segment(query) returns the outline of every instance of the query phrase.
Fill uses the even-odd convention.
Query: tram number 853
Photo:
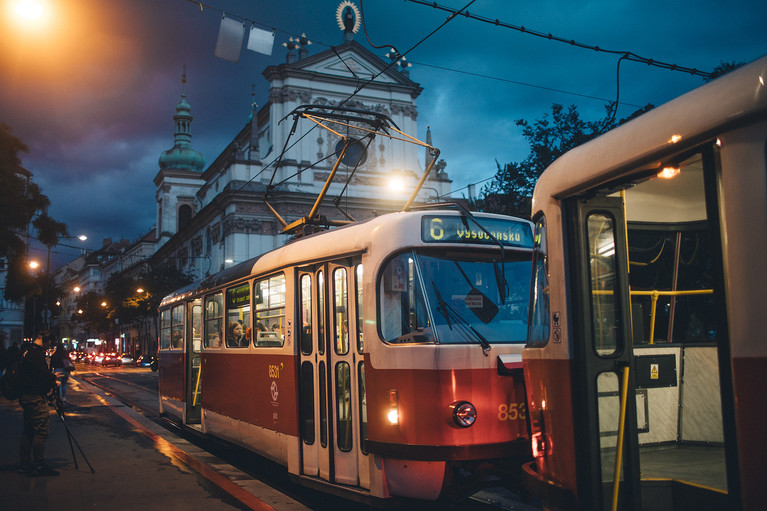
[[[499,421],[505,421],[526,420],[526,403],[501,403],[498,408],[498,414],[497,416]]]

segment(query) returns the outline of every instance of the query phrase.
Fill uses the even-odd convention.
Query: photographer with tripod
[[[39,333],[23,354],[21,361],[21,395],[19,402],[23,410],[23,429],[20,445],[20,472],[33,476],[58,476],[58,472],[46,464],[45,457],[45,445],[49,431],[49,409],[47,395],[57,391],[58,382],[54,374],[50,371],[46,362],[46,350],[50,345],[50,336]]]

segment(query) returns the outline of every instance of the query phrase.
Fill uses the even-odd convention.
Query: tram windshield
[[[470,251],[416,250],[402,253],[389,260],[380,275],[378,311],[383,339],[390,343],[480,344],[486,351],[492,343],[524,343],[527,335],[527,312],[531,273],[530,253],[507,250],[504,261],[500,261],[498,252],[480,252],[475,249]]]

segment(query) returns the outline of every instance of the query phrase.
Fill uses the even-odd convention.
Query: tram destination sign
[[[465,217],[452,215],[425,215],[421,221],[421,240],[426,243],[453,243],[492,244],[496,246],[499,242],[506,246],[533,248],[533,239],[531,227],[525,222],[493,218],[476,218],[485,230],[479,227],[474,220]]]

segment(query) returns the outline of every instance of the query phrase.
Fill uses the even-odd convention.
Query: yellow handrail
[[[611,511],[617,511],[620,482],[620,478],[622,463],[622,458],[625,427],[625,421],[627,401],[629,377],[629,366],[624,366],[622,374],[621,397],[620,405],[619,424],[615,463]]]

